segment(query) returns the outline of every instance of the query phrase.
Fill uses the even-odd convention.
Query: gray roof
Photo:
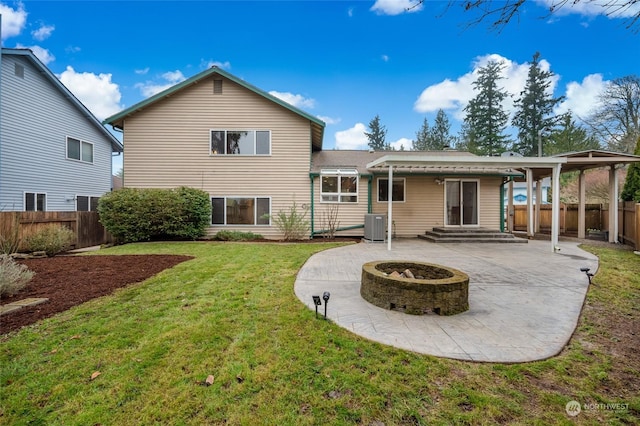
[[[359,174],[364,175],[372,174],[374,171],[367,169],[367,164],[384,156],[394,155],[403,156],[423,156],[432,154],[439,157],[445,156],[473,158],[477,156],[468,152],[451,150],[445,151],[378,151],[356,150],[323,150],[325,151],[314,152],[312,158],[311,173],[320,173],[321,169],[340,168],[356,168]]]

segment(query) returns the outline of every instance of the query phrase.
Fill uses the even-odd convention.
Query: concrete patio
[[[315,309],[311,296],[331,292],[327,317],[343,328],[373,341],[420,353],[462,360],[511,363],[541,360],[558,354],[570,338],[576,326],[588,287],[588,278],[579,268],[588,266],[594,274],[598,266],[597,257],[578,248],[578,243],[560,242],[560,252],[550,253],[548,241],[531,241],[527,244],[435,244],[415,239],[402,239],[393,241],[392,250],[388,252],[386,244],[361,243],[324,251],[313,255],[300,270],[295,283],[295,292],[298,298],[311,309]],[[453,316],[424,315],[416,316],[379,308],[367,302],[359,295],[362,263],[375,260],[401,260],[399,259],[436,263],[462,270],[469,275],[469,311]]]

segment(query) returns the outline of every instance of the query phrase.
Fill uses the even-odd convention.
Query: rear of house
[[[268,238],[280,238],[279,233],[270,216],[290,207],[295,202],[301,206],[310,204],[309,164],[312,151],[321,149],[324,126],[323,122],[215,67],[199,74],[106,120],[106,122],[123,131],[126,154],[124,158],[124,186],[138,188],[170,188],[185,186],[201,189],[210,194],[212,206],[210,234],[223,230],[237,230],[261,234]]]
[[[98,198],[112,189],[112,152],[122,152],[122,146],[69,90],[27,49],[1,49],[0,66],[0,211],[62,211],[95,210]]]

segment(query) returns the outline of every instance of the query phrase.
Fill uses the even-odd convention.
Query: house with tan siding
[[[107,119],[105,123],[123,132],[124,156],[124,186],[138,188],[168,188],[187,186],[202,189],[210,194],[212,207],[210,235],[222,230],[248,231],[276,239],[282,236],[269,216],[289,209],[293,203],[309,211],[310,237],[326,234],[329,216],[337,215],[338,235],[363,236],[366,215],[389,213],[389,197],[393,208],[393,232],[398,236],[413,237],[435,227],[503,229],[504,219],[503,185],[513,178],[523,176],[523,172],[514,168],[512,162],[496,160],[485,162],[470,153],[454,151],[423,152],[405,151],[390,152],[323,150],[324,122],[217,67],[212,67]],[[396,170],[389,189],[390,168]]]

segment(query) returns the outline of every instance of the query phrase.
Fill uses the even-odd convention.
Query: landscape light
[[[324,317],[326,320],[327,316],[327,307],[330,296],[330,293],[327,291],[325,291],[322,297],[325,303],[325,310]]]
[[[581,267],[583,268],[580,268],[580,271],[585,273],[587,275],[589,282],[590,285],[591,283],[591,278],[595,275],[592,273],[590,273],[590,268],[585,267]]]
[[[320,301],[320,296],[314,295],[312,297],[314,302],[316,314],[316,319],[318,316],[318,306],[322,304],[321,299]]]

